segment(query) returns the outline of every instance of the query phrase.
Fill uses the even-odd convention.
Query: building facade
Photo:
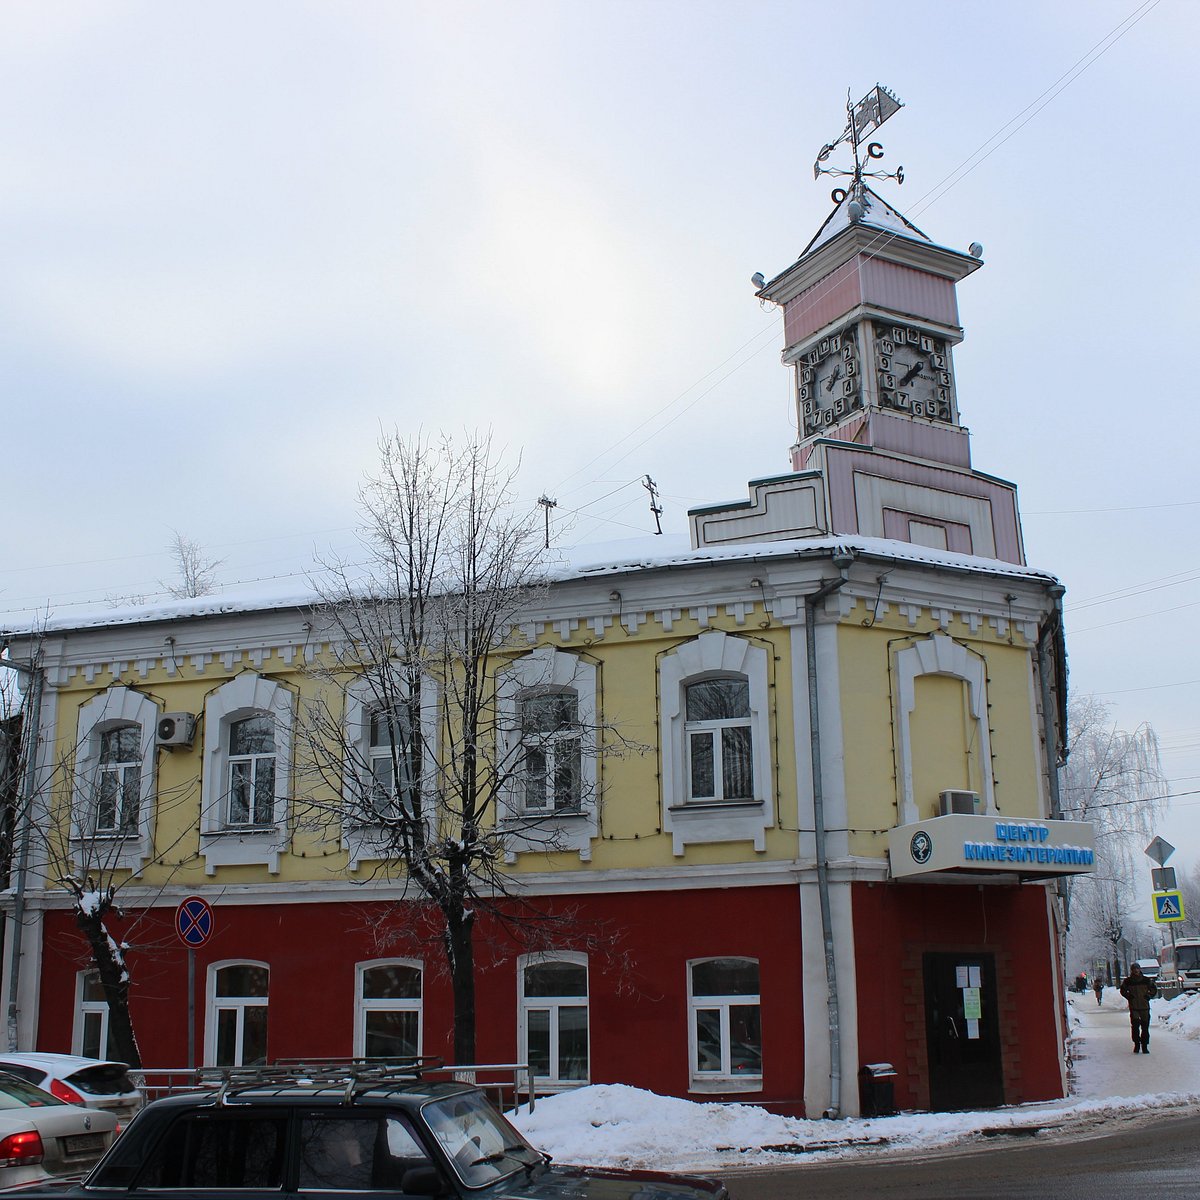
[[[573,559],[509,634],[495,668],[497,737],[527,738],[511,789],[493,811],[508,888],[547,920],[536,944],[500,919],[476,927],[477,1061],[531,1063],[543,1090],[614,1081],[696,1099],[745,1101],[800,1115],[857,1114],[861,1067],[889,1062],[902,1108],[983,1107],[1065,1094],[1063,978],[1055,880],[1091,868],[1091,828],[1059,819],[1056,788],[1066,688],[1058,580],[1025,564],[1014,485],[973,471],[954,384],[952,348],[961,337],[954,288],[980,261],[933,243],[867,188],[844,199],[798,261],[759,290],[783,311],[786,363],[796,376],[797,434],[790,473],[751,482],[749,499],[693,511],[690,546]],[[104,1053],[108,1015],[65,891],[37,847],[54,845],[78,874],[101,852],[125,911],[113,927],[130,946],[132,1015],[146,1066],[417,1052],[452,1059],[451,996],[436,924],[363,821],[316,825],[300,817],[316,790],[335,809],[341,784],[305,776],[300,748],[335,645],[308,599],[248,602],[227,596],[49,626],[11,639],[10,656],[38,661],[42,673],[37,827],[21,886],[22,942],[3,979],[21,1047]],[[387,728],[352,684],[338,697],[348,762],[392,795]],[[190,951],[176,935],[177,907],[194,895],[212,905],[212,936]],[[452,733],[430,717],[430,754]]]

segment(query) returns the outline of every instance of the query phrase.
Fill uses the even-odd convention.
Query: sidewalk
[[[1077,1021],[1074,1045],[1073,1081],[1076,1100],[1126,1098],[1155,1094],[1187,1095],[1200,1093],[1200,1040],[1185,1035],[1192,1028],[1191,1009],[1200,1009],[1200,999],[1186,1005],[1181,1001],[1152,1001],[1150,1055],[1133,1055],[1127,1005],[1115,988],[1105,988],[1102,1005],[1097,1006],[1091,992],[1072,997],[1072,1009]]]

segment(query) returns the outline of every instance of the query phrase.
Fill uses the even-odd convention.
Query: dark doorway
[[[994,958],[990,953],[926,953],[923,959],[931,1110],[937,1111],[997,1107],[1004,1103]]]

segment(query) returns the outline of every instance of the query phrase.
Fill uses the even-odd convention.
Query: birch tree
[[[1169,790],[1154,729],[1144,722],[1131,731],[1121,730],[1112,719],[1109,707],[1092,695],[1071,701],[1068,714],[1072,751],[1061,773],[1063,817],[1093,823],[1096,840],[1096,870],[1069,880],[1071,959],[1103,957],[1114,973],[1120,969],[1121,944],[1136,942],[1139,873],[1148,872],[1150,864],[1143,852],[1167,810]]]

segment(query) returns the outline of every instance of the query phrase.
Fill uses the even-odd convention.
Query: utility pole
[[[650,499],[650,510],[656,520],[656,535],[662,535],[661,518],[663,508],[659,500],[657,485],[647,473],[644,478],[643,485],[649,493]]]
[[[550,509],[557,507],[557,501],[544,494],[538,498],[537,503],[544,508],[545,524],[545,548],[548,549],[550,545]]]

